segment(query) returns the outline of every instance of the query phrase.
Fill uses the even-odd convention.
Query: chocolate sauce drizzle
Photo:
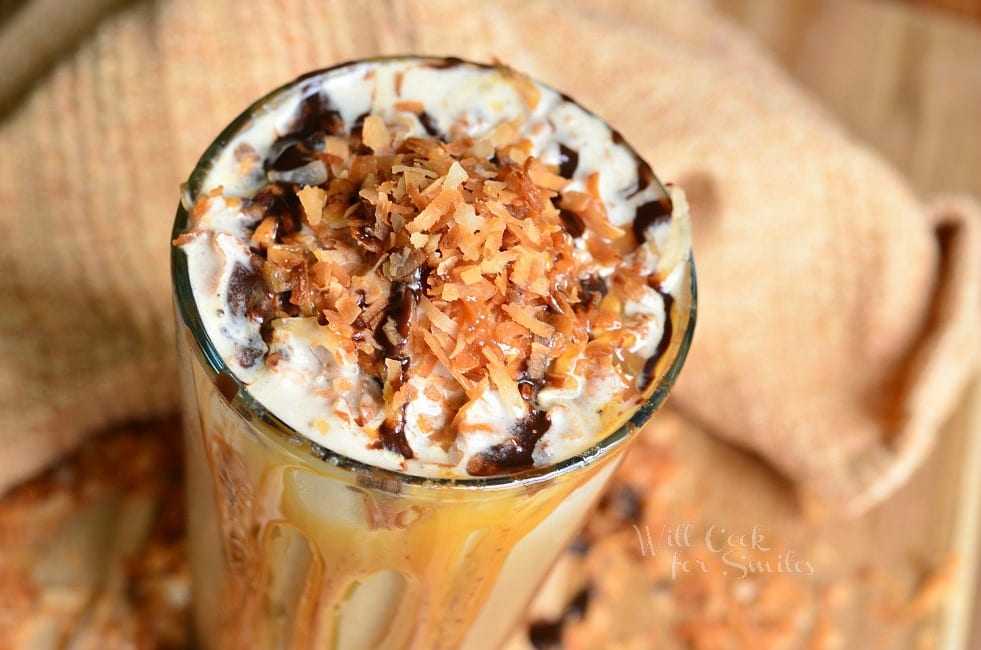
[[[559,171],[561,176],[571,180],[578,166],[579,159],[579,155],[577,151],[566,146],[566,145],[559,143],[560,156]]]
[[[511,435],[506,441],[495,445],[475,456],[468,462],[467,472],[475,476],[487,476],[501,473],[504,470],[511,470],[532,467],[534,463],[532,456],[535,446],[549,428],[551,423],[548,415],[545,411],[535,408],[532,412],[517,422],[511,430]]]
[[[307,93],[300,102],[297,116],[287,135],[304,139],[321,132],[327,135],[335,135],[341,132],[344,122],[339,111],[329,96],[316,86],[306,89]]]
[[[301,167],[314,159],[313,151],[302,139],[295,137],[284,137],[277,140],[272,146],[265,166],[266,170],[287,171]]]
[[[393,392],[397,391],[408,381],[410,360],[409,351],[409,340],[412,324],[412,317],[426,282],[429,270],[427,267],[419,267],[413,273],[409,281],[393,283],[386,316],[382,321],[376,334],[376,340],[382,345],[384,358],[395,359],[399,364],[399,375],[390,379]],[[406,407],[404,403],[398,411],[386,418],[379,428],[379,437],[384,448],[396,453],[407,459],[414,458],[414,453],[406,438]],[[393,322],[398,341],[391,341],[384,327],[385,322]]]
[[[433,137],[442,137],[442,132],[435,120],[428,112],[423,111],[417,116],[421,124],[427,133],[429,135]]]
[[[574,238],[579,238],[585,233],[585,224],[582,218],[576,213],[566,209],[560,209],[559,214],[565,228],[568,233]]]
[[[581,301],[574,307],[583,310],[588,310],[596,307],[603,298],[608,292],[608,287],[606,282],[599,274],[595,272],[579,279],[580,289],[582,293]]]
[[[655,181],[655,176],[650,166],[642,160],[638,160],[636,169],[638,178],[636,187],[634,189],[628,196],[629,199],[641,192],[648,187]]]
[[[261,276],[253,269],[236,261],[229,276],[227,295],[227,304],[233,315],[253,321],[263,325],[267,315],[274,309],[277,298],[267,290]],[[267,349],[261,340],[251,340],[238,348],[238,362],[245,368],[249,368],[266,355]]]
[[[670,198],[665,196],[643,204],[636,209],[634,220],[632,226],[634,235],[638,244],[643,243],[646,239],[645,235],[650,226],[664,222],[670,219],[673,209]]]
[[[493,446],[474,457],[468,463],[467,470],[471,475],[482,476],[496,474],[505,469],[511,470],[529,468],[534,465],[533,456],[534,448],[550,427],[551,423],[547,413],[539,408],[537,404],[538,393],[547,381],[544,373],[540,376],[533,376],[529,371],[526,360],[525,368],[517,382],[519,395],[532,407],[530,413],[515,423],[511,431],[511,436],[505,441]]]
[[[654,376],[654,372],[657,362],[662,358],[670,343],[673,335],[673,322],[671,316],[672,307],[674,302],[674,297],[658,288],[656,288],[664,301],[665,319],[661,337],[655,352],[645,363],[638,381],[638,389],[642,392],[648,388]]]
[[[281,241],[283,237],[299,231],[302,227],[302,205],[292,185],[285,183],[277,182],[268,184],[251,198],[247,204],[247,209],[256,207],[255,214],[273,217],[277,221],[276,238],[277,242]]]
[[[329,96],[319,88],[308,87],[298,106],[296,115],[286,134],[282,135],[272,144],[264,162],[264,170],[288,171],[302,166],[316,159],[315,142],[326,135],[335,135],[341,133],[344,127],[344,122],[339,111]]]

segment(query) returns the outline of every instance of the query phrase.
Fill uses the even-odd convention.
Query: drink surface
[[[581,452],[624,422],[650,394],[651,382],[672,337],[672,307],[688,280],[689,238],[684,198],[666,191],[618,133],[566,97],[508,69],[447,60],[395,59],[359,63],[312,76],[274,97],[219,153],[193,202],[189,230],[176,240],[185,252],[197,309],[214,348],[251,395],[287,424],[325,448],[372,465],[425,476],[485,476],[552,464]]]

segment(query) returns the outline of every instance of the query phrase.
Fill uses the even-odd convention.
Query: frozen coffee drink
[[[197,636],[203,648],[492,649],[500,647],[550,565],[581,524],[637,430],[665,398],[682,363],[694,328],[694,279],[686,204],[679,190],[667,190],[619,133],[571,99],[508,68],[447,59],[401,57],[360,61],[306,75],[262,98],[231,124],[207,150],[186,185],[174,230],[173,267],[185,399],[191,548]]]

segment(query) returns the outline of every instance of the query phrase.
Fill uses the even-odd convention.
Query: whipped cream
[[[685,202],[679,191],[668,197],[649,169],[610,127],[565,96],[502,67],[479,66],[454,60],[406,58],[360,62],[303,78],[259,108],[246,128],[233,136],[215,156],[197,196],[184,199],[191,215],[189,230],[176,241],[186,254],[188,273],[198,311],[211,343],[233,373],[256,400],[299,433],[335,452],[372,465],[424,476],[486,475],[548,465],[582,452],[621,425],[649,395],[651,376],[671,337],[671,308],[687,280],[690,239]],[[443,281],[464,265],[433,245],[433,227],[411,240],[430,255],[410,281],[396,281],[383,275],[394,251],[366,251],[324,243],[331,180],[356,174],[328,155],[349,140],[352,155],[398,156],[415,138],[422,142],[466,142],[472,144],[444,177],[412,168],[395,170],[421,187],[438,182],[469,197],[467,188],[485,181],[472,166],[468,177],[459,161],[485,154],[484,170],[505,162],[517,169],[548,169],[547,182],[564,179],[546,207],[553,221],[562,208],[564,255],[582,275],[564,280],[585,329],[573,346],[548,322],[523,323],[533,330],[521,340],[549,350],[547,369],[513,377],[514,387],[500,373],[454,370],[452,340],[445,344],[445,360],[421,353],[478,322],[483,304],[477,297],[453,299]],[[266,265],[284,232],[309,247],[303,254],[350,275],[361,296],[384,292],[385,310],[376,328],[357,330],[371,307],[360,303],[347,309],[362,310],[353,325],[338,327],[345,305],[310,315],[289,315]],[[522,347],[515,341],[491,339],[469,344],[472,350],[517,368]],[[472,199],[477,207],[455,208],[454,223],[481,227],[482,199]],[[509,257],[501,244],[506,274],[528,261],[533,253],[518,245]],[[537,251],[534,269],[551,269],[555,263],[548,248]],[[574,209],[590,196],[602,203],[601,213]],[[351,204],[370,199],[385,203],[363,188]],[[284,189],[287,198],[269,198],[269,185]],[[277,231],[271,236],[262,223],[272,213]],[[485,264],[477,277],[492,283],[494,276]],[[525,283],[543,282],[547,275],[531,273]],[[283,222],[304,214],[303,224]],[[392,334],[401,323],[410,333]],[[394,394],[403,402],[393,414]],[[295,216],[282,216],[288,202]],[[485,186],[498,192],[493,178]]]

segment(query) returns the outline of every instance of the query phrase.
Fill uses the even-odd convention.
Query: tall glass
[[[638,430],[666,398],[684,360],[696,322],[694,266],[688,261],[684,295],[671,306],[671,342],[654,371],[650,396],[631,420],[579,455],[550,466],[494,477],[435,479],[401,474],[348,459],[305,438],[259,404],[229,371],[208,337],[196,309],[183,252],[173,247],[172,267],[184,404],[188,486],[189,535],[198,643],[208,650],[221,648],[414,649],[499,649],[554,560],[578,530]],[[248,127],[252,116],[286,87],[261,99],[234,121],[205,152],[190,178],[185,192],[195,200],[209,166],[233,135]],[[187,228],[188,213],[181,205],[174,224],[174,238]]]

